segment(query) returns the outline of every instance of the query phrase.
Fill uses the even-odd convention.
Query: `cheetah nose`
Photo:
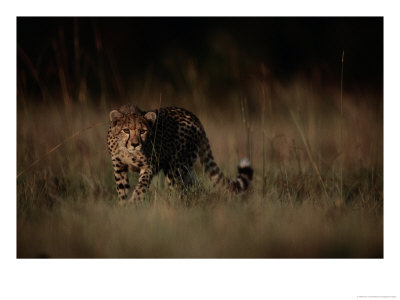
[[[140,145],[138,144],[140,143],[131,143],[131,144],[134,148]]]

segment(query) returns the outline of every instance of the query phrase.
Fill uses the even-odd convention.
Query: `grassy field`
[[[49,257],[54,258],[74,257],[79,258],[156,258],[160,257],[191,258],[383,258],[383,98],[369,93],[344,94],[341,102],[340,87],[320,87],[300,78],[290,84],[275,82],[254,82],[245,97],[238,94],[225,95],[225,102],[213,102],[200,90],[182,94],[150,92],[151,87],[131,96],[129,102],[138,104],[143,110],[172,105],[182,106],[194,112],[204,124],[216,161],[225,174],[232,177],[237,175],[236,165],[243,156],[249,156],[256,171],[250,191],[241,195],[231,195],[211,186],[200,165],[196,165],[197,179],[194,187],[185,195],[181,196],[167,188],[162,173],[153,180],[146,207],[118,207],[111,162],[106,149],[106,137],[109,111],[119,106],[122,100],[104,99],[96,106],[89,101],[58,104],[36,104],[19,94],[17,112],[17,173],[22,173],[17,179],[17,258]],[[27,169],[34,161],[75,133],[94,124],[95,126],[70,139],[31,168]],[[138,178],[133,174],[130,181],[134,181]]]

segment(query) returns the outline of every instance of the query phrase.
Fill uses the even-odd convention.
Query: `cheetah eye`
[[[143,129],[141,131],[140,129],[140,134],[143,134],[147,131]]]
[[[130,130],[128,129],[123,129],[122,131],[127,134],[131,133],[130,132]]]

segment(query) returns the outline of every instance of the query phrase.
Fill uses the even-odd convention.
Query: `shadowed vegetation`
[[[250,20],[233,20],[184,19],[188,28],[197,29],[190,37],[179,19],[168,20],[130,19],[41,19],[18,19],[17,134],[17,217],[17,257],[76,257],[139,258],[143,257],[330,258],[383,258],[383,103],[379,36],[374,40],[364,29],[366,24],[378,36],[384,19],[311,19],[307,21],[288,19],[258,19],[249,27],[245,26]],[[195,167],[195,185],[183,194],[169,189],[162,173],[153,179],[144,207],[119,207],[111,163],[106,146],[109,112],[126,103],[137,104],[143,111],[171,105],[184,107],[196,114],[204,126],[217,164],[228,177],[237,177],[236,165],[243,156],[249,157],[255,170],[250,190],[242,195],[232,195],[212,186],[198,162]],[[345,28],[351,30],[344,40],[351,50],[349,67],[341,82],[340,50],[334,66],[323,65],[321,57],[312,64],[295,63],[294,53],[280,50],[300,48],[312,59],[312,50],[322,55],[317,45],[302,41],[303,36],[311,38],[315,27],[319,27],[318,35],[330,58],[335,57]],[[357,46],[369,48],[368,57],[378,57],[371,72],[366,72],[367,63],[351,63],[360,59]],[[42,44],[31,40],[44,23],[51,25]],[[278,53],[280,60],[274,62],[274,56],[264,63],[263,49]],[[366,77],[372,89],[359,88]],[[136,184],[137,174],[130,174],[131,188]],[[166,47],[158,41],[163,32],[169,34],[162,40]],[[348,81],[354,82],[351,89],[345,89]],[[268,41],[282,42],[274,48]],[[147,39],[152,33],[158,38]],[[279,72],[285,62],[286,70]]]
[[[365,105],[353,95],[344,95],[342,128],[343,146],[340,145],[340,96],[337,90],[316,91],[299,78],[293,85],[283,86],[277,82],[255,84],[250,101],[233,96],[229,100],[229,107],[219,108],[201,101],[203,95],[163,96],[162,105],[176,104],[192,110],[204,124],[216,161],[228,176],[236,176],[236,164],[245,154],[251,158],[255,171],[251,190],[243,195],[233,196],[211,186],[200,165],[196,165],[196,183],[184,196],[168,189],[162,173],[154,179],[144,208],[118,208],[112,169],[105,143],[109,112],[116,105],[71,104],[66,108],[55,105],[31,105],[21,99],[18,109],[18,172],[24,170],[36,159],[75,132],[101,121],[106,122],[82,133],[47,156],[17,179],[18,243],[18,257],[300,257],[383,257],[383,237],[382,108]],[[160,96],[148,95],[135,103],[144,109],[159,107]],[[137,175],[131,175],[131,183],[137,180]],[[131,100],[140,98],[132,94]]]

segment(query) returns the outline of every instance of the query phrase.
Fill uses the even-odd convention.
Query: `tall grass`
[[[71,41],[61,26],[41,56],[50,60],[34,62],[18,45],[18,62],[27,68],[18,74],[17,99],[17,257],[308,257],[352,257],[383,258],[383,97],[367,91],[347,93],[343,88],[344,56],[342,52],[340,84],[328,84],[317,76],[299,76],[286,84],[275,80],[265,65],[250,75],[240,76],[241,67],[257,70],[257,63],[236,45],[229,44],[229,40],[217,38],[210,47],[211,62],[224,60],[220,65],[212,63],[200,70],[190,56],[169,53],[169,83],[153,77],[151,67],[143,78],[128,87],[123,84],[112,48],[103,39],[101,30],[92,22],[94,50],[85,49],[80,38],[80,22],[74,18]],[[153,179],[145,205],[140,208],[118,206],[112,167],[106,148],[106,139],[109,111],[126,102],[133,103],[145,110],[172,105],[181,106],[194,112],[204,125],[216,161],[226,175],[232,177],[237,175],[236,165],[243,156],[249,157],[255,170],[253,181],[248,192],[238,195],[231,195],[213,186],[198,162],[195,167],[196,179],[193,187],[183,193],[168,188],[162,173]],[[237,83],[217,96],[210,92],[210,86],[219,85],[211,80],[225,74]],[[30,95],[24,76],[32,76],[39,91],[40,100]],[[136,174],[129,174],[132,188],[139,178]],[[224,74],[219,71],[219,66],[227,67]],[[96,93],[88,87],[99,86]],[[225,55],[230,50],[238,55]]]
[[[359,94],[346,94],[344,103],[337,88],[310,89],[308,81],[300,77],[288,85],[272,80],[267,84],[256,82],[246,100],[233,94],[225,101],[231,105],[222,107],[198,100],[207,98],[199,90],[195,95],[162,90],[162,105],[178,105],[192,110],[201,120],[209,138],[215,159],[227,176],[236,176],[236,163],[244,156],[251,157],[255,172],[251,188],[247,193],[235,196],[213,187],[200,166],[196,163],[196,181],[193,188],[182,195],[167,187],[162,173],[153,180],[145,208],[118,208],[113,174],[106,147],[106,139],[108,112],[117,106],[110,98],[101,105],[94,105],[88,98],[86,102],[56,102],[61,104],[32,105],[30,99],[18,98],[17,135],[17,174],[26,169],[17,179],[17,257],[383,257],[383,161],[382,108],[368,103],[381,103],[382,99],[367,98],[373,95],[363,95],[365,101],[359,101]],[[131,95],[132,102],[146,109],[159,107],[161,103],[160,88],[150,86],[155,92],[145,94],[141,91]],[[101,122],[106,122],[79,134],[64,143],[66,138],[81,130]],[[269,114],[266,113],[265,92],[268,88]],[[49,153],[35,165],[29,166],[45,153]],[[130,179],[132,187],[138,176],[131,174]],[[343,206],[334,205],[336,199],[343,199]],[[338,134],[340,126],[344,130]]]
[[[208,73],[214,66],[200,72],[191,58],[172,57],[170,75],[177,86],[154,79],[150,68],[142,81],[133,83],[131,90],[123,86],[113,52],[103,41],[100,30],[93,24],[95,58],[81,46],[79,36],[79,21],[73,20],[73,55],[65,51],[68,41],[61,27],[52,43],[51,52],[41,56],[55,55],[54,68],[45,69],[51,64],[33,63],[22,48],[18,46],[18,57],[35,81],[40,92],[40,101],[31,97],[21,75],[18,79],[17,123],[17,257],[361,257],[376,258],[383,257],[383,97],[369,92],[344,93],[343,86],[344,51],[342,57],[340,85],[330,85],[308,76],[299,76],[287,84],[275,80],[265,66],[261,65],[261,74],[242,81],[239,77],[239,56],[246,66],[254,62],[237,48],[238,55],[224,57],[224,66],[231,66],[232,70],[225,70],[241,85],[222,92],[223,96],[215,97],[208,91],[212,83]],[[181,106],[194,112],[203,123],[216,161],[227,176],[236,177],[236,165],[243,156],[249,157],[255,170],[250,190],[242,195],[232,195],[212,186],[199,164],[195,165],[196,179],[194,186],[183,193],[168,188],[162,173],[153,179],[144,208],[119,207],[112,168],[106,147],[108,113],[124,102],[134,103],[145,110],[172,105]],[[98,83],[99,95],[89,93],[88,85],[91,80]],[[59,88],[54,91],[47,88],[55,77]],[[131,187],[137,182],[137,174],[130,174]],[[49,74],[44,79],[38,74]]]

